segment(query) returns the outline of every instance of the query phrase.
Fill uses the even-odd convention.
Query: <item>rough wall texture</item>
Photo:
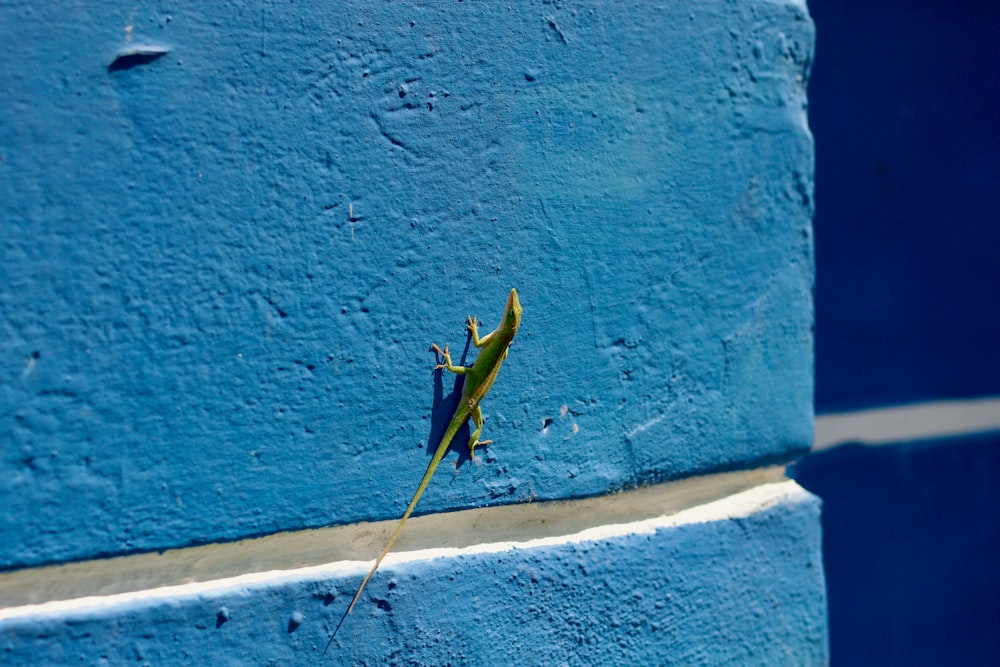
[[[801,2],[637,4],[626,11],[610,3],[430,4],[302,3],[282,8],[242,2],[169,13],[158,4],[5,3],[0,9],[0,332],[0,568],[230,539],[290,529],[399,515],[448,415],[451,380],[434,377],[429,342],[461,344],[465,316],[475,312],[491,327],[511,285],[519,289],[525,309],[523,331],[485,409],[491,446],[479,465],[451,456],[458,472],[431,485],[422,510],[594,494],[626,485],[791,459],[811,442],[812,141],[805,120],[805,83],[812,54],[814,28]]]
[[[239,586],[213,593],[107,607],[83,613],[49,615],[13,623],[0,620],[0,654],[7,664],[173,664],[486,665],[824,665],[826,661],[825,601],[820,546],[818,499],[800,490],[785,493],[746,517],[626,533],[610,539],[418,561],[391,566],[378,575],[322,661],[320,655],[348,600],[336,590],[353,591],[361,576],[288,581],[273,586]]]

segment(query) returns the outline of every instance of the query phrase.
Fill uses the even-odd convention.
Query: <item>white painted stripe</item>
[[[852,442],[876,445],[914,440],[977,434],[1000,429],[1000,396],[979,399],[932,402],[837,414],[818,415],[816,419],[813,451],[823,450],[836,445]]]
[[[0,572],[0,608],[12,608],[58,601],[143,591],[198,582],[220,581],[254,573],[297,570],[336,562],[363,561],[378,553],[394,530],[398,519],[369,523],[365,522],[278,534],[234,542],[168,550],[161,553],[146,553]],[[765,484],[786,480],[784,466],[699,476],[620,492],[574,500],[521,503],[412,517],[393,551],[401,552],[435,548],[464,548],[483,543],[525,542],[539,538],[563,536],[606,525],[624,524],[678,513]]]
[[[479,544],[458,548],[433,548],[389,553],[383,562],[384,571],[409,562],[463,555],[500,553],[509,551],[556,547],[565,544],[614,539],[634,534],[648,534],[663,529],[746,517],[780,504],[794,504],[812,501],[812,496],[792,480],[761,484],[734,494],[671,514],[630,522],[596,526],[567,535],[542,537],[520,541],[510,540]],[[175,603],[182,599],[209,598],[301,582],[363,574],[370,565],[370,561],[344,560],[325,564],[288,570],[275,570],[242,575],[209,581],[167,586],[131,592],[54,601],[0,609],[0,623],[47,617],[79,616],[112,611],[118,613],[140,606],[159,603]]]

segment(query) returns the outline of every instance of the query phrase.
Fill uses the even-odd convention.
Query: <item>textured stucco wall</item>
[[[422,503],[423,511],[594,494],[628,485],[789,459],[808,448],[811,438],[812,139],[806,125],[804,88],[812,53],[813,27],[802,3],[763,2],[648,5],[430,3],[306,3],[284,8],[242,2],[167,11],[160,4],[7,4],[0,8],[0,237],[0,480],[0,568],[222,540],[305,527],[399,516],[446,417],[452,380],[434,377],[429,342],[461,347],[465,315],[476,313],[491,327],[509,287],[518,287],[525,309],[523,331],[485,409],[491,446],[479,465],[452,454]],[[116,54],[140,46],[170,49],[165,55],[115,63]]]
[[[351,575],[278,578],[265,584],[240,583],[213,590],[43,614],[12,621],[0,617],[0,654],[8,664],[173,664],[486,665],[824,665],[826,660],[825,599],[820,548],[819,501],[789,482],[744,493],[752,510],[731,518],[683,518],[627,526],[601,539],[577,540],[388,565],[369,589],[322,661],[321,653],[363,571],[361,564]]]
[[[475,463],[460,451],[450,454],[421,503],[422,512],[604,494],[628,486],[787,461],[806,451],[812,441],[812,142],[804,112],[814,27],[801,1],[620,6],[616,3],[300,3],[284,6],[238,2],[192,10],[142,2],[126,5],[4,4],[0,11],[0,333],[0,567],[10,579],[47,572],[31,566],[233,540],[295,529],[399,517],[453,408],[453,378],[432,374],[431,341],[461,351],[467,314],[493,327],[508,289],[518,287],[525,310],[521,333],[484,408],[491,445]],[[817,499],[787,481],[721,499],[726,511],[652,519],[621,532],[602,525],[591,536],[390,559],[362,598],[327,659],[340,664],[824,664],[828,655]],[[220,583],[26,607],[0,602],[0,663],[313,664],[368,565],[340,562],[322,568]]]

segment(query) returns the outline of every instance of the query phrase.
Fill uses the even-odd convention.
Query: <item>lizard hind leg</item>
[[[432,344],[431,347],[435,352],[443,357],[445,363],[436,365],[434,370],[446,369],[457,374],[465,374],[467,370],[466,367],[458,366],[453,365],[450,355],[448,345],[446,344],[443,350],[435,344]]]
[[[476,405],[471,414],[471,417],[475,425],[475,428],[470,436],[469,443],[470,458],[475,459],[474,450],[477,445],[486,445],[492,443],[492,440],[479,440],[484,421],[480,406]]]

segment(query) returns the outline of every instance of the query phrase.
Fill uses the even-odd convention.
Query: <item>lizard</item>
[[[467,329],[471,333],[473,345],[480,350],[472,366],[457,366],[452,363],[447,343],[443,350],[435,344],[430,347],[443,358],[444,363],[436,365],[434,371],[445,369],[453,373],[465,376],[460,401],[409,504],[387,544],[362,582],[327,644],[325,654],[347,616],[351,613],[362,592],[396,541],[456,434],[463,425],[471,418],[475,426],[468,441],[470,457],[474,458],[475,446],[490,444],[492,440],[479,440],[484,422],[480,404],[492,386],[520,325],[522,310],[516,289],[511,289],[501,321],[493,331],[480,338],[477,317],[473,315],[467,319]]]

